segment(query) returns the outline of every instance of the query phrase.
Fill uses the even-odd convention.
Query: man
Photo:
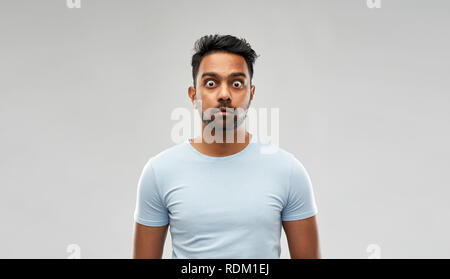
[[[262,143],[253,135],[246,131],[243,123],[255,91],[255,86],[251,84],[256,53],[245,40],[232,36],[209,35],[201,38],[195,44],[195,53],[192,58],[193,86],[188,87],[188,96],[202,116],[202,135],[194,139],[189,139],[163,151],[150,159],[145,166],[139,179],[135,218],[134,258],[161,258],[169,224],[172,238],[172,258],[280,258],[281,225],[285,229],[291,258],[321,258],[316,220],[317,209],[310,179],[303,165],[290,153],[278,147],[272,152],[261,152],[270,144]]]

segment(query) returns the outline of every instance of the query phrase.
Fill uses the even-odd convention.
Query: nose
[[[218,98],[218,102],[221,104],[230,104],[231,102],[231,96],[230,91],[227,85],[222,85],[224,86],[221,86],[220,90],[219,90],[217,98]]]

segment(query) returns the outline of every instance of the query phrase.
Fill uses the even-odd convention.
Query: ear
[[[255,89],[255,85],[251,85],[250,93],[250,97],[248,105],[249,107],[252,100],[253,100]]]
[[[196,88],[192,86],[189,86],[188,91],[188,95],[191,100],[192,104],[193,102],[194,108],[196,108],[196,104],[195,100],[196,94]]]
[[[255,89],[255,85],[251,85],[250,96],[250,100],[252,100],[254,95]]]

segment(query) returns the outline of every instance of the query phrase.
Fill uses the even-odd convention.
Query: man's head
[[[218,51],[222,51],[239,55],[243,57],[247,63],[248,71],[250,75],[250,85],[253,74],[253,65],[255,61],[258,56],[255,51],[251,48],[250,44],[245,41],[245,39],[240,39],[230,35],[220,35],[217,34],[213,35],[208,35],[204,36],[195,42],[194,53],[192,57],[191,64],[192,68],[193,84],[195,88],[197,84],[197,77],[200,64],[202,59],[207,55]]]
[[[236,129],[245,119],[249,106],[254,94],[255,86],[251,84],[253,73],[253,65],[257,57],[256,53],[244,39],[239,39],[230,35],[206,35],[196,41],[191,64],[192,65],[193,85],[189,87],[188,94],[195,106],[200,101],[202,110],[201,115],[203,122],[207,124],[215,120],[216,116],[223,116],[223,129],[229,128]],[[221,108],[228,108],[226,115],[216,114]],[[234,125],[225,125],[230,122],[234,122]]]

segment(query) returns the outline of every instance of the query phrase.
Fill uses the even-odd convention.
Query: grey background
[[[231,34],[247,39],[260,56],[255,65],[254,83],[256,87],[253,107],[280,108],[280,146],[295,155],[307,168],[313,183],[319,212],[318,217],[322,257],[327,258],[368,258],[371,254],[366,249],[371,243],[380,246],[381,258],[450,258],[450,206],[448,202],[450,175],[449,89],[450,7],[449,1],[383,0],[381,9],[368,9],[365,0],[333,1],[143,1],[82,0],[81,9],[68,9],[64,0],[0,0],[0,258],[66,258],[68,244],[79,244],[82,258],[130,258],[132,254],[133,217],[138,179],[146,160],[173,144],[169,134],[175,122],[169,116],[178,107],[192,108],[186,90],[192,82],[190,60],[194,41],[207,33]],[[171,240],[168,234],[164,254],[165,259],[171,257]],[[284,232],[282,238],[282,258],[289,258]]]

